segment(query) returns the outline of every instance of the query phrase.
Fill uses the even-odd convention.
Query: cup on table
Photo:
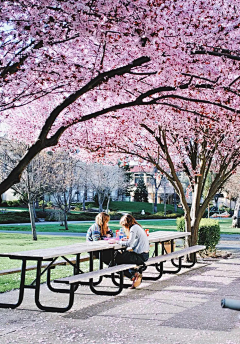
[[[149,235],[149,229],[145,229],[145,233],[146,233],[148,237]]]
[[[116,239],[119,239],[119,230],[116,230],[115,234],[116,232]]]

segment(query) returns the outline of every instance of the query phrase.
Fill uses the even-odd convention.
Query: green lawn
[[[41,223],[36,225],[37,232],[59,232],[66,233],[70,232],[77,233],[86,233],[87,229],[95,222],[93,221],[88,221],[90,222],[69,223],[69,231],[66,231],[63,226],[54,223],[48,224]],[[141,220],[137,221],[145,228],[149,228],[151,232],[152,231],[157,230],[176,230],[176,220],[174,219],[165,220],[164,218],[160,220]],[[31,227],[29,223],[29,225],[15,224],[12,225],[1,225],[0,230],[11,231],[31,231]],[[109,223],[110,228],[115,231],[115,230],[120,228],[119,220],[114,220]]]
[[[87,230],[91,225],[94,221],[88,221],[90,222],[69,223],[69,231],[64,230],[64,227],[54,223],[50,224],[46,224],[42,223],[37,225],[37,232],[59,232],[66,233],[70,232],[79,233],[86,233]],[[152,231],[159,230],[176,230],[176,219],[157,219],[155,220],[141,220],[137,221],[145,228],[149,228],[151,232]],[[231,228],[232,220],[230,219],[221,219],[219,221],[222,234],[240,234],[240,228]],[[17,225],[1,225],[0,230],[14,231],[31,231],[30,225],[15,224]],[[119,221],[114,220],[109,223],[111,229],[115,231],[115,230],[120,228]]]

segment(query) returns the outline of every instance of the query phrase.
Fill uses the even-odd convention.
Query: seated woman
[[[149,256],[149,242],[146,234],[144,230],[141,225],[137,222],[133,216],[129,214],[127,214],[120,219],[120,223],[129,239],[124,239],[120,241],[122,245],[132,249],[132,251],[127,250],[123,252],[118,251],[118,252],[115,258],[116,265],[122,264],[126,264],[133,263],[137,265],[142,264],[148,260]],[[132,269],[124,271],[124,275],[130,278],[133,283],[130,288],[133,289],[139,286],[142,280],[142,275],[137,269]]]
[[[110,219],[110,217],[107,213],[103,212],[102,212],[97,215],[95,219],[95,223],[88,229],[86,236],[86,240],[89,241],[95,241],[102,240],[106,238],[110,238],[113,237],[113,233],[111,229],[108,227],[108,223]],[[111,261],[112,258],[110,250],[103,250],[102,253],[102,259],[105,264],[109,265]],[[101,252],[98,251],[94,252],[94,257],[99,258],[100,253]]]

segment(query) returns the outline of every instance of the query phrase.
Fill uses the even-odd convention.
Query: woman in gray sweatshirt
[[[149,257],[149,242],[145,231],[139,223],[135,219],[132,215],[128,214],[120,218],[120,223],[122,227],[123,227],[128,239],[124,239],[119,242],[128,249],[122,252],[118,251],[115,260],[117,265],[124,264],[128,264],[133,263],[137,265],[140,265],[147,261]],[[132,269],[124,271],[124,275],[130,278],[133,283],[130,288],[133,289],[139,286],[142,280],[142,274],[136,269]]]

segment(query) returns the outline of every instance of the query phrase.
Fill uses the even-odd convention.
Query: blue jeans
[[[141,265],[148,260],[149,256],[149,253],[142,252],[144,253],[139,254],[133,251],[124,251],[123,253],[119,252],[117,252],[117,254],[115,258],[115,261],[117,265],[124,264],[130,264],[132,263],[137,265]],[[135,269],[124,270],[124,275],[129,278],[132,279],[137,271],[139,270]]]

